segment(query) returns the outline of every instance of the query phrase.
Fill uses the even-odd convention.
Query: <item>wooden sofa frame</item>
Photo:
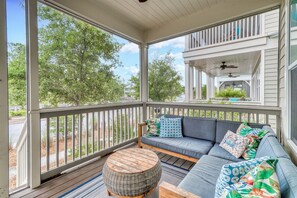
[[[159,187],[159,198],[201,198],[197,196],[180,188],[166,182],[162,182],[160,186]],[[138,147],[140,148],[144,148],[160,152],[176,157],[197,163],[198,159],[170,151],[156,147],[142,143],[141,140],[141,138],[143,134],[143,126],[144,128],[147,124],[144,122],[138,124]]]
[[[179,158],[196,163],[199,160],[196,158],[191,157],[181,154],[177,153],[167,150],[156,147],[142,143],[141,140],[141,138],[143,134],[143,127],[147,125],[145,122],[138,124],[138,147],[140,148],[144,148],[160,152],[173,156]]]

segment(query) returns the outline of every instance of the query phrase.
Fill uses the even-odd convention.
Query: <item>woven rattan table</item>
[[[130,148],[118,151],[111,155],[107,160],[103,168],[103,179],[109,193],[107,194],[122,198],[133,197],[142,198],[151,192],[157,185],[161,177],[162,170],[161,168],[161,164],[158,157],[155,153],[151,151],[146,149],[134,148]]]

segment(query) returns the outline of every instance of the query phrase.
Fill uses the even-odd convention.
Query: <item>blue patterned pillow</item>
[[[182,129],[181,118],[169,118],[161,117],[160,120],[160,137],[171,137],[178,138],[183,137],[182,134]]]
[[[217,180],[215,192],[215,198],[220,198],[226,187],[236,183],[240,180],[240,178],[246,174],[252,169],[263,162],[271,158],[272,157],[266,156],[265,157],[257,158],[251,160],[235,163],[227,164],[222,167],[220,175]]]

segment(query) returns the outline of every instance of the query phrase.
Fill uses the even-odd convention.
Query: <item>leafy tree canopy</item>
[[[86,23],[64,14],[46,6],[40,6],[38,11],[40,23],[39,34],[39,55],[40,93],[41,101],[53,105],[60,103],[79,105],[91,103],[99,103],[117,101],[123,94],[123,86],[117,76],[112,72],[116,67],[121,66],[118,57],[118,53],[120,49],[120,44],[115,41],[111,35],[97,28]]]
[[[156,58],[149,64],[149,72],[148,76],[149,86],[149,96],[151,100],[156,101],[172,101],[174,100],[183,93],[184,89],[180,82],[182,78],[177,71],[173,68],[174,58],[168,54],[163,58],[162,57]],[[134,91],[135,91],[134,96],[135,98],[139,98],[140,92],[140,85],[139,74],[131,78],[130,81],[132,82]]]
[[[25,74],[26,66],[26,50],[25,45],[18,43],[9,43],[8,46],[8,70],[9,98],[9,105],[12,106],[20,106],[24,108],[26,104],[26,72]]]

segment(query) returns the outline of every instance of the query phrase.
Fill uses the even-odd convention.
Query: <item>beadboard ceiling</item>
[[[153,43],[157,42],[196,31],[200,29],[242,17],[276,8],[280,5],[280,0],[150,0],[140,4],[138,0],[40,0],[84,18],[99,25],[110,31],[130,39],[136,42]]]
[[[143,3],[139,3],[138,0],[90,0],[99,6],[103,5],[111,8],[113,12],[117,13],[121,13],[124,17],[131,21],[138,26],[145,30],[150,29],[164,25],[169,22],[205,9],[207,9],[213,6],[219,2],[221,4],[227,0],[149,0]]]
[[[197,60],[191,63],[191,64],[205,72],[213,76],[220,77],[226,77],[229,73],[243,75],[251,75],[258,60],[259,60],[261,53],[260,51],[254,51],[252,52],[239,54],[224,56],[215,57],[206,59]],[[237,68],[227,68],[224,70],[217,69],[216,67],[218,67],[223,64],[222,63],[224,60],[226,65],[234,65],[239,67]]]

